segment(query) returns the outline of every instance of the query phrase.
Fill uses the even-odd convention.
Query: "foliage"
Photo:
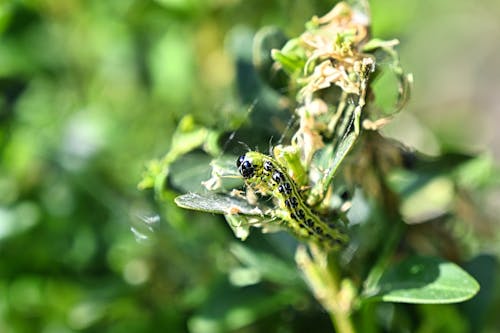
[[[311,284],[311,272],[328,277],[317,264],[326,258],[319,252],[296,251],[299,241],[265,222],[246,197],[227,196],[231,190],[245,188],[235,165],[236,158],[247,150],[238,141],[265,153],[270,145],[287,145],[297,128],[292,113],[310,97],[311,82],[293,67],[307,65],[313,74],[321,56],[310,62],[301,57],[308,52],[287,41],[304,30],[304,21],[333,7],[329,2],[120,0],[100,1],[11,0],[0,3],[0,296],[0,332],[202,332],[333,331],[327,314],[321,306],[329,305],[310,292],[329,284]],[[409,96],[397,94],[397,87],[406,83],[391,42],[381,40],[402,35],[402,59],[433,54],[432,36],[425,38],[425,53],[409,52],[411,34],[422,30],[411,28],[411,11],[422,13],[421,20],[448,12],[449,7],[472,14],[489,23],[484,15],[456,1],[424,6],[410,0],[407,7],[385,0],[372,3],[374,38],[359,52],[373,55],[381,74],[370,74],[370,89],[376,101],[367,98],[362,115],[357,137],[348,123],[336,141],[327,141],[319,153],[311,153],[310,164],[322,171],[333,165],[325,182],[308,198],[311,205],[321,203],[324,189],[335,184],[323,214],[345,207],[352,241],[333,264],[340,274],[335,280],[358,332],[395,331],[492,331],[499,324],[494,310],[498,305],[498,228],[492,221],[491,195],[498,186],[498,173],[491,154],[473,155],[465,144],[476,138],[452,121],[464,120],[458,112],[442,128],[415,118],[410,127],[398,125],[410,139],[416,125],[426,136],[414,145],[435,157],[403,153],[399,166],[384,174],[382,193],[391,193],[390,197],[376,195],[377,182],[361,190],[350,181],[382,179],[370,169],[373,159],[358,161],[364,171],[342,179],[353,156],[365,156],[369,149],[394,147],[381,136],[365,136],[384,119],[396,113]],[[463,300],[477,289],[471,276],[481,284],[481,292],[469,301],[450,305],[393,303],[412,298],[412,303],[439,303]],[[286,71],[276,70],[270,49],[282,50],[273,57],[281,60]],[[299,171],[303,167],[288,156],[285,148],[281,159]],[[416,72],[416,103],[423,98],[418,81],[427,76]],[[217,214],[190,211],[178,207],[175,202]],[[461,278],[469,289],[454,290],[457,282],[449,277]],[[301,185],[309,182],[309,169],[298,178]],[[240,212],[228,216],[229,228],[219,213]],[[258,201],[266,209],[274,208],[272,201]],[[337,41],[348,48],[350,34]],[[417,23],[439,34],[440,27]],[[389,216],[387,207],[401,208]],[[440,73],[434,67],[428,70],[437,78]],[[319,28],[313,20],[306,29]],[[411,113],[406,107],[399,120]],[[385,152],[371,150],[374,158]],[[332,81],[330,92],[340,85]],[[152,156],[163,156],[146,164]],[[206,186],[219,189],[207,193]],[[252,227],[261,225],[268,233]],[[475,58],[482,49],[474,48]]]

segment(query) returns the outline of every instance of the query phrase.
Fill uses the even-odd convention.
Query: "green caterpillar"
[[[263,195],[270,196],[276,198],[279,208],[275,213],[295,235],[304,240],[311,240],[327,250],[332,250],[337,249],[347,242],[348,238],[346,234],[341,231],[341,227],[338,222],[329,224],[323,221],[309,209],[302,198],[293,179],[289,176],[285,167],[269,156],[257,152],[251,151],[239,157],[236,163],[238,170],[245,180],[246,184]]]

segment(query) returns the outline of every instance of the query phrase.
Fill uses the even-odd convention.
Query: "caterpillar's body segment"
[[[287,227],[291,229],[299,238],[312,240],[327,249],[337,249],[347,241],[347,235],[342,232],[337,224],[330,225],[326,223],[313,213],[305,203],[300,194],[295,183],[288,174],[286,168],[281,165],[275,160],[268,156],[257,152],[251,151],[239,157],[236,164],[240,173],[245,179],[246,184],[258,192],[264,195],[272,196],[276,198],[279,208],[276,215],[285,222]]]

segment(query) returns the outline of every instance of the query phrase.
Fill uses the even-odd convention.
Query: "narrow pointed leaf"
[[[215,194],[208,194],[188,193],[175,198],[175,203],[180,207],[188,209],[201,211],[220,214],[233,214],[256,215],[262,215],[261,211],[258,207],[250,205],[249,203],[242,199],[225,195]]]

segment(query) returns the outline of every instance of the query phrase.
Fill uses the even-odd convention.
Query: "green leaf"
[[[175,203],[180,207],[188,209],[220,214],[233,214],[256,215],[264,215],[258,207],[250,205],[248,202],[242,199],[225,195],[217,194],[208,194],[188,193],[175,198]]]
[[[455,264],[439,258],[431,257],[412,257],[403,261],[388,269],[374,286],[368,288],[368,290],[363,294],[368,295],[366,300],[379,300],[387,302],[412,303],[415,304],[440,304],[461,302],[472,298],[479,290],[479,285],[476,280],[461,268]]]
[[[329,163],[328,167],[330,168],[332,173],[335,174],[336,171],[353,146],[357,137],[356,133],[351,133],[345,137],[339,144],[337,149],[329,152],[332,156],[323,156],[323,161],[326,157],[328,163]]]
[[[306,61],[306,57],[303,48],[299,44],[298,39],[291,39],[286,43],[284,47],[280,50],[275,49],[271,51],[271,56],[276,62],[280,63],[283,68],[288,74],[293,75],[302,71],[305,65]]]
[[[312,206],[313,206],[322,199],[324,195],[328,190],[331,183],[338,169],[342,162],[354,145],[358,136],[354,132],[347,135],[339,145],[337,150],[334,150],[332,145],[328,145],[319,153],[315,157],[313,162],[318,169],[327,171],[321,176],[321,180],[313,186],[311,193],[307,201]]]

